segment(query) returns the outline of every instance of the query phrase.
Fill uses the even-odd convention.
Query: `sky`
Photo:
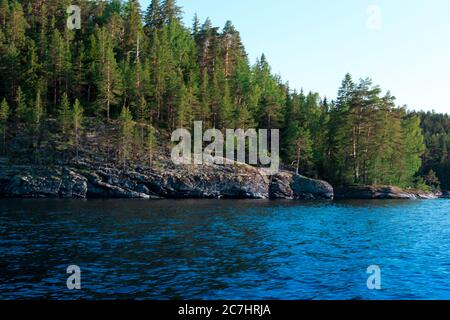
[[[231,20],[240,33],[252,63],[264,52],[274,72],[280,75],[284,81],[288,81],[292,89],[318,92],[323,97],[334,99],[344,75],[348,72],[356,79],[369,77],[385,91],[389,90],[397,98],[397,105],[406,105],[412,110],[433,110],[444,113],[450,113],[450,99],[448,93],[450,89],[450,1],[445,0],[252,0],[178,0],[178,4],[183,8],[185,25],[190,26],[195,12],[203,22],[208,16],[216,26],[223,26],[227,20]],[[141,0],[144,10],[151,0]]]

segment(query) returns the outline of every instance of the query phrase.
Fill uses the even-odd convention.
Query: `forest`
[[[0,127],[2,135],[1,154],[12,154],[10,141],[21,127],[30,140],[23,153],[34,155],[33,159],[45,157],[41,148],[51,136],[57,143],[56,149],[64,155],[63,159],[76,157],[83,141],[85,121],[95,119],[100,123],[117,123],[122,138],[117,146],[122,162],[132,162],[135,151],[151,153],[162,144],[161,139],[177,128],[191,128],[193,121],[203,121],[205,127],[223,129],[230,128],[281,129],[281,156],[284,167],[308,176],[325,179],[335,185],[354,184],[394,185],[409,188],[450,189],[450,119],[448,115],[410,111],[404,106],[397,106],[393,95],[373,83],[371,79],[353,79],[349,73],[345,75],[334,100],[330,100],[315,92],[304,92],[299,88],[293,88],[272,70],[264,54],[253,64],[249,59],[239,33],[230,20],[222,27],[217,27],[208,19],[202,21],[196,16],[190,27],[182,21],[182,10],[174,0],[153,0],[148,8],[141,8],[138,0],[85,1],[63,0],[0,0]],[[71,30],[67,25],[67,8],[74,4],[81,8],[81,28]]]

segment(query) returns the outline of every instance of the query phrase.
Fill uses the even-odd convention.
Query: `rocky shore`
[[[111,165],[83,159],[70,165],[45,167],[26,165],[12,165],[0,162],[0,197],[15,198],[73,198],[77,199],[92,198],[181,199],[185,198],[202,199],[232,198],[237,199],[288,199],[311,200],[344,199],[432,199],[450,197],[448,192],[437,194],[416,190],[405,190],[390,186],[350,186],[333,188],[329,183],[304,177],[290,172],[283,171],[273,176],[267,176],[259,169],[245,164],[198,166],[177,166],[166,163],[155,168],[140,166],[124,169]]]
[[[338,199],[409,199],[413,200],[418,199],[436,199],[442,197],[442,194],[427,192],[420,190],[405,190],[397,187],[389,186],[352,186],[340,187],[335,189],[335,198]]]
[[[143,199],[180,198],[227,198],[252,199],[332,199],[334,195],[332,186],[326,182],[312,179],[286,172],[282,172],[272,177],[266,176],[258,169],[245,164],[200,166],[165,166],[157,169],[141,167],[136,167],[123,170],[113,166],[102,165],[85,161],[80,161],[73,165],[61,167],[57,166],[45,167],[10,165],[0,165],[0,197],[35,198],[139,198]]]

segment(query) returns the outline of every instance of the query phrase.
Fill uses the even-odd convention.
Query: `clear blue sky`
[[[280,74],[284,81],[289,81],[292,88],[315,91],[334,100],[338,88],[345,73],[349,72],[356,78],[369,76],[385,90],[390,90],[397,98],[397,104],[407,104],[410,109],[419,109],[450,113],[450,18],[450,0],[442,0],[262,0],[179,0],[178,4],[183,7],[185,14],[185,23],[190,26],[193,17],[196,12],[202,21],[209,16],[215,26],[223,26],[227,20],[231,20],[240,32],[252,63],[261,53],[265,53],[275,73]],[[367,9],[374,5],[378,6],[381,16],[379,25],[374,19],[376,13]],[[144,10],[151,0],[141,0]]]

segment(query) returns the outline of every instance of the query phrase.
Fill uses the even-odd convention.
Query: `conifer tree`
[[[157,30],[159,30],[162,28],[163,20],[162,16],[160,0],[152,0],[146,12],[144,20],[146,33],[149,38],[151,34]]]
[[[154,127],[150,124],[147,127],[147,135],[146,146],[148,157],[149,167],[153,166],[153,163],[154,155],[157,145],[156,133],[157,133]]]
[[[20,86],[19,86],[16,92],[15,101],[15,114],[18,121],[26,123],[29,119],[30,117],[30,113],[28,110],[26,102],[24,95]]]
[[[162,7],[162,19],[165,23],[169,23],[174,20],[180,21],[182,12],[181,8],[177,5],[175,0],[164,0]]]
[[[58,113],[58,117],[61,133],[62,135],[67,137],[69,134],[71,123],[70,104],[68,98],[67,93],[64,93],[61,100],[60,108]]]
[[[5,98],[4,98],[1,103],[0,108],[0,130],[2,133],[2,146],[3,154],[6,154],[6,139],[7,123],[10,115],[10,111],[9,106]]]
[[[105,39],[105,50],[104,61],[99,60],[100,75],[97,84],[99,91],[97,102],[101,110],[106,111],[106,117],[109,122],[111,115],[112,107],[116,106],[120,102],[120,98],[123,91],[121,74],[119,72],[115,56],[115,54],[109,39]]]
[[[431,168],[428,173],[424,178],[424,179],[428,186],[432,188],[435,191],[439,189],[440,187],[440,183],[438,178],[435,172]]]
[[[75,148],[76,154],[76,158],[78,161],[79,155],[80,143],[80,139],[82,132],[83,128],[84,112],[83,108],[80,103],[78,99],[76,99],[73,105],[71,115],[72,119],[72,123],[73,137]]]
[[[123,164],[123,168],[125,171],[127,161],[130,159],[132,150],[132,144],[134,128],[135,123],[134,123],[131,111],[126,107],[124,107],[120,115],[121,131],[120,151],[121,159]]]

